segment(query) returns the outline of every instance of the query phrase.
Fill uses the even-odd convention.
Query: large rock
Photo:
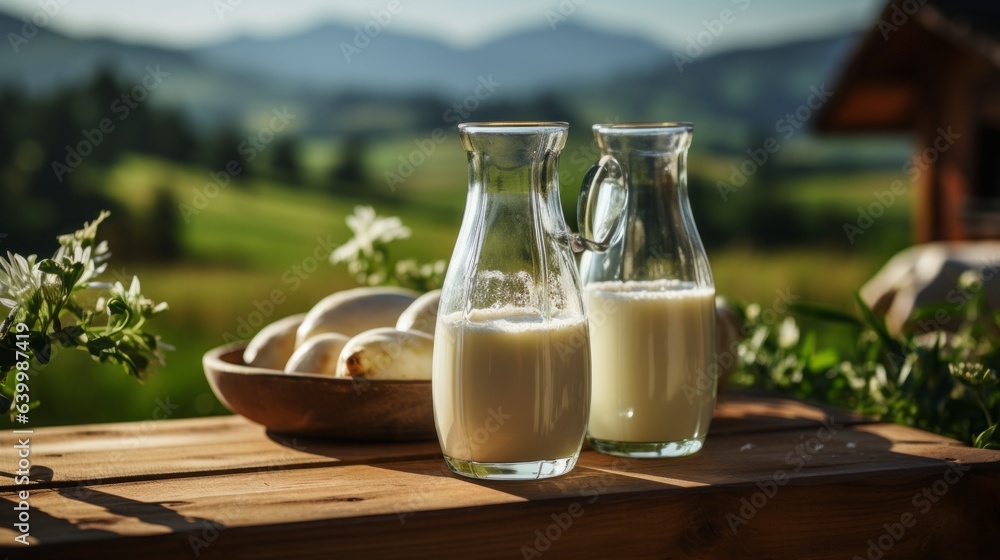
[[[978,270],[983,279],[987,300],[994,311],[1000,308],[1000,241],[938,242],[913,246],[893,256],[879,272],[860,289],[861,298],[877,313],[884,316],[887,327],[892,335],[907,332],[924,332],[932,330],[955,330],[961,317],[942,311],[935,317],[914,320],[912,316],[915,310],[925,306],[944,303],[955,304],[967,302],[971,292],[958,284],[959,275],[968,270]]]

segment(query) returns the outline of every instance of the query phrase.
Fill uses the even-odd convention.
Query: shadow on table
[[[841,539],[848,539],[847,548],[866,549],[865,539],[879,534],[885,521],[898,520],[910,505],[909,495],[933,481],[945,467],[941,453],[901,452],[894,443],[949,443],[927,433],[925,439],[913,430],[888,424],[868,425],[873,420],[832,408],[771,397],[728,395],[721,399],[704,449],[689,457],[660,459],[625,459],[585,450],[573,472],[556,478],[530,481],[484,481],[451,474],[440,455],[367,462],[371,467],[384,470],[396,489],[390,511],[398,519],[400,531],[419,532],[445,520],[456,524],[456,540],[482,538],[473,525],[488,521],[499,540],[534,543],[539,531],[546,531],[570,512],[604,511],[604,515],[588,516],[569,540],[598,529],[596,524],[629,518],[634,509],[649,511],[650,505],[676,506],[662,522],[678,528],[668,549],[686,557],[704,557],[717,550],[725,556],[741,548],[743,539],[754,540],[789,508],[792,517],[781,522],[793,526],[822,518],[822,510],[816,509],[815,500],[827,507],[854,503],[874,492],[876,499],[889,489],[897,492],[882,502],[870,526],[852,527],[850,536],[827,533],[823,546],[831,547]],[[345,451],[392,449],[395,444],[321,442],[311,452],[342,458]],[[766,521],[754,516],[773,498]],[[779,486],[798,487],[797,491],[778,492]],[[751,526],[737,537],[734,527]],[[620,523],[620,531],[632,525],[632,520]],[[811,489],[829,486],[827,494]],[[383,529],[390,531],[396,525],[390,521]],[[270,436],[279,443],[282,436]],[[489,445],[489,438],[478,445]]]
[[[758,491],[760,482],[772,480],[780,472],[809,486],[812,470],[831,475],[869,477],[871,461],[890,465],[940,464],[933,459],[912,457],[892,452],[892,442],[876,433],[852,430],[851,425],[836,418],[812,419],[786,414],[732,414],[721,425],[720,434],[713,431],[700,452],[681,458],[639,459],[614,457],[589,450],[586,446],[575,469],[562,476],[541,480],[519,481],[498,481],[467,478],[451,473],[443,460],[380,464],[375,467],[416,476],[408,492],[401,492],[392,508],[402,527],[421,527],[438,522],[434,512],[456,508],[455,497],[465,497],[469,508],[482,508],[494,503],[499,506],[497,519],[510,515],[521,524],[510,537],[534,546],[538,531],[549,531],[554,522],[601,508],[611,517],[626,516],[633,506],[641,508],[645,500],[659,497],[665,503],[684,503],[683,513],[670,520],[680,528],[671,549],[685,557],[700,557],[732,545],[727,514],[741,515],[742,501]],[[584,538],[579,530],[564,540]],[[825,442],[819,442],[818,430],[827,430],[821,435]],[[784,496],[794,502],[795,492]],[[519,498],[512,501],[496,493]]]
[[[757,432],[789,430],[818,426],[833,413],[841,421],[852,424],[872,421],[853,413],[776,397],[740,394],[727,394],[720,397],[710,436]],[[440,449],[435,439],[419,441],[363,441],[302,436],[282,433],[268,429],[264,432],[270,440],[292,450],[330,458],[346,463],[414,460],[441,457]]]
[[[70,533],[81,536],[86,539],[109,539],[117,537],[116,533],[99,529],[89,528],[85,529],[76,526],[67,520],[49,514],[32,505],[30,512],[30,538],[39,544],[45,544],[57,539],[49,538],[53,535],[65,535]],[[9,511],[19,503],[16,499],[0,498],[0,505],[5,511]],[[44,528],[45,533],[40,536],[38,528]],[[18,530],[12,522],[11,528]]]
[[[49,491],[54,492],[64,498],[100,507],[117,516],[134,519],[152,525],[158,525],[169,528],[173,533],[196,534],[200,535],[206,530],[222,531],[225,526],[219,522],[197,517],[189,517],[179,514],[168,506],[177,502],[155,503],[143,502],[107,493],[90,486],[81,484],[71,487],[58,487],[50,490],[34,489],[35,493]],[[57,517],[31,503],[30,515],[31,537],[41,544],[65,540],[58,536],[73,532],[75,542],[80,534],[96,540],[121,537],[118,533],[97,528],[82,528],[65,519]],[[33,466],[31,470],[31,481],[50,482],[54,471],[44,466]],[[17,500],[0,498],[0,500],[11,503],[11,509],[18,504]]]
[[[791,477],[802,476],[822,467],[831,471],[856,469],[858,465],[882,462],[888,465],[906,462],[911,466],[939,464],[937,460],[891,452],[893,442],[875,433],[851,429],[864,419],[851,414],[842,419],[836,413],[797,415],[781,409],[771,415],[765,407],[762,414],[731,414],[714,420],[704,447],[699,452],[685,457],[652,459],[622,458],[594,452],[586,442],[576,467],[565,475],[548,479],[528,481],[500,481],[469,478],[451,473],[443,461],[435,462],[387,463],[378,467],[443,479],[456,479],[527,499],[593,498],[614,489],[618,492],[638,492],[706,485],[749,484],[771,477],[782,470]]]
[[[436,440],[412,441],[357,441],[327,438],[296,436],[267,429],[265,433],[270,440],[291,450],[331,458],[345,464],[368,464],[389,461],[421,460],[441,457],[441,452]]]
[[[752,485],[782,473],[791,479],[807,477],[814,472],[834,475],[867,472],[877,467],[893,468],[938,465],[940,460],[891,452],[893,442],[872,431],[854,428],[873,420],[852,413],[779,398],[737,395],[726,395],[720,402],[704,448],[694,455],[679,458],[647,459],[618,458],[594,452],[586,445],[575,469],[566,475],[549,479],[529,481],[490,481],[461,477],[448,471],[434,442],[410,443],[410,454],[395,451],[400,444],[344,442],[328,440],[302,440],[268,432],[273,441],[295,448],[296,441],[304,452],[347,460],[351,457],[377,456],[385,449],[392,450],[390,456],[363,461],[379,468],[426,477],[422,483],[416,485],[418,496],[401,496],[402,511],[417,511],[433,500],[431,494],[438,488],[459,481],[531,500],[590,499],[609,493],[627,493],[689,488],[705,485],[733,486]]]
[[[600,493],[617,486],[637,491],[705,484],[723,484],[743,479],[750,468],[770,475],[783,468],[793,474],[817,468],[862,463],[861,453],[875,454],[884,461],[892,462],[891,441],[872,433],[850,430],[851,426],[873,422],[868,418],[847,411],[770,396],[728,394],[721,397],[705,446],[701,451],[688,457],[656,459],[619,458],[592,452],[587,443],[575,470],[561,477],[532,481],[491,481],[462,477],[451,472],[444,463],[437,442],[361,442],[292,436],[267,430],[267,435],[273,442],[298,451],[333,458],[346,463],[365,463],[387,469],[432,477],[431,481],[455,479],[526,498],[553,498]],[[920,458],[917,463],[933,463],[932,459]],[[844,439],[849,432],[853,440]]]

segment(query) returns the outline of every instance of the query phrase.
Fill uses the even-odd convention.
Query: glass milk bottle
[[[574,468],[586,432],[590,399],[591,354],[580,281],[572,250],[575,245],[599,249],[601,245],[568,233],[561,207],[557,173],[559,153],[566,143],[567,123],[506,123],[464,123],[458,128],[469,162],[469,191],[462,226],[443,286],[436,331],[433,364],[433,396],[436,427],[446,463],[452,471],[465,476],[492,479],[536,479],[560,475]],[[615,219],[599,225],[608,241]],[[602,189],[584,193],[584,199]]]
[[[613,455],[642,458],[685,456],[700,451],[709,427],[716,395],[714,283],[709,263],[692,216],[687,192],[686,161],[694,127],[688,122],[594,125],[594,133],[605,167],[611,160],[619,166],[628,192],[624,233],[603,253],[586,252],[581,260],[581,273],[588,310],[592,349],[592,401],[588,434],[593,449]]]

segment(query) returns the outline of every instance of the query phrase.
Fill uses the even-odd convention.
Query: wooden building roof
[[[817,129],[822,132],[862,132],[866,131],[895,132],[910,131],[916,126],[920,107],[934,98],[936,90],[940,89],[941,71],[959,56],[981,56],[1000,70],[1000,0],[927,0],[913,13],[920,0],[891,0],[864,38],[839,79],[835,94],[822,110],[817,121]]]

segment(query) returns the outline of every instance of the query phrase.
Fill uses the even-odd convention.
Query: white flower
[[[356,206],[354,215],[349,215],[346,219],[347,226],[354,232],[354,237],[333,251],[330,258],[334,264],[353,260],[360,254],[370,257],[374,252],[376,243],[387,243],[397,239],[405,239],[410,236],[411,230],[403,225],[399,217],[379,217],[371,206]]]
[[[166,310],[169,306],[164,302],[156,303],[142,295],[140,282],[137,276],[133,276],[130,286],[127,291],[121,282],[115,282],[109,293],[110,298],[118,298],[132,311],[141,315],[154,315]],[[99,301],[99,309],[102,308],[110,315],[114,312],[108,308],[106,301]]]
[[[958,285],[961,290],[965,292],[977,291],[982,289],[983,281],[983,277],[979,270],[971,269],[962,272],[958,278]]]
[[[111,255],[106,240],[96,244],[95,240],[98,227],[110,214],[104,210],[93,222],[85,223],[83,228],[71,234],[63,235],[58,238],[60,246],[53,258],[55,262],[65,264],[67,261],[71,263],[81,263],[85,266],[80,276],[77,280],[75,286],[67,286],[68,289],[91,287],[101,287],[91,285],[94,279],[105,271]]]
[[[407,259],[396,262],[396,274],[399,276],[411,276],[416,274],[419,268],[419,266],[415,259]]]
[[[0,255],[0,304],[11,308],[15,308],[31,299],[43,286],[45,282],[36,260],[36,255],[30,255],[26,258],[20,255],[8,252],[6,260]]]
[[[433,280],[437,277],[442,277],[446,271],[447,262],[443,260],[439,260],[432,263],[419,264],[415,259],[407,259],[396,262],[396,276],[399,278],[410,278],[424,280]]]
[[[786,349],[793,347],[798,343],[800,334],[799,329],[795,321],[792,317],[786,317],[779,326],[778,333],[778,343],[779,347]]]
[[[69,244],[60,247],[53,259],[57,262],[63,263],[67,261],[74,263],[81,263],[85,266],[76,284],[77,287],[103,287],[108,284],[94,282],[93,280],[107,269],[107,262],[110,257],[107,242],[103,241],[95,246],[85,246],[74,240],[70,240]]]

